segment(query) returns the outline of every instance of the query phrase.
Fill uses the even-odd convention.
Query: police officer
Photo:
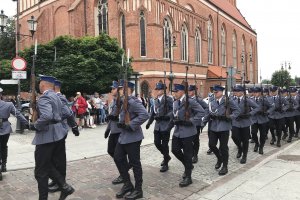
[[[172,152],[179,161],[184,165],[185,171],[183,175],[183,180],[179,184],[180,187],[185,187],[192,184],[192,180],[191,175],[193,167],[192,161],[193,151],[193,142],[197,134],[197,131],[195,123],[193,123],[194,119],[199,120],[205,115],[205,111],[195,99],[190,99],[185,94],[185,85],[179,84],[175,84],[173,88],[174,88],[175,95],[176,101],[174,101],[173,109],[175,130],[174,128],[172,143]]]
[[[121,96],[125,95],[124,96],[121,112],[119,116],[119,123],[117,124],[118,128],[121,128],[121,133],[119,137],[118,142],[115,149],[114,156],[114,160],[116,164],[120,174],[123,178],[124,184],[122,188],[116,195],[117,198],[121,198],[125,197],[125,199],[129,200],[141,198],[143,197],[142,182],[143,184],[142,173],[142,168],[140,158],[140,146],[143,138],[144,138],[141,126],[144,122],[148,120],[149,116],[147,111],[140,100],[132,95],[134,88],[134,84],[128,81],[128,85],[127,92],[125,86],[120,92]],[[132,166],[135,180],[135,187],[132,185],[128,171],[129,171],[129,166]],[[126,124],[126,119],[127,117],[131,118],[129,124]],[[128,91],[128,100],[126,103],[126,94]],[[131,193],[125,196],[129,191]],[[120,86],[124,86],[122,82]],[[127,107],[127,114],[126,111],[126,105]]]
[[[171,123],[173,115],[173,98],[170,97],[165,95],[164,92],[167,88],[166,89],[166,85],[161,82],[157,82],[155,89],[157,98],[155,100],[154,104],[154,108],[151,113],[150,118],[146,126],[146,129],[148,129],[155,119],[154,136],[154,143],[156,147],[161,153],[163,156],[163,160],[161,164],[160,172],[166,172],[169,168],[168,164],[171,158],[169,154],[169,145],[168,145],[170,137],[170,132],[172,128],[172,123]]]
[[[232,138],[234,142],[237,146],[238,148],[238,152],[236,156],[236,158],[242,158],[240,161],[241,164],[245,164],[247,160],[247,156],[249,145],[250,131],[250,127],[253,122],[252,123],[251,117],[256,114],[259,110],[260,109],[257,103],[248,98],[244,95],[245,89],[244,87],[239,85],[235,87],[236,97],[235,103],[238,105],[241,113],[238,117],[232,120]]]
[[[292,140],[292,136],[293,137],[296,135],[294,125],[295,121],[295,117],[296,117],[299,105],[299,103],[295,98],[297,90],[296,88],[290,88],[288,92],[290,94],[285,97],[287,102],[286,119],[287,129],[288,127],[289,133],[289,137],[287,141],[289,144]]]
[[[195,119],[193,120],[196,126],[197,132],[197,134],[194,141],[193,142],[193,154],[192,163],[197,163],[198,161],[198,154],[200,146],[200,142],[199,139],[200,133],[204,127],[201,127],[202,119]],[[208,105],[203,99],[198,96],[196,96],[196,92],[197,88],[196,85],[190,85],[188,89],[189,93],[189,97],[192,99],[196,100],[196,102],[200,104],[200,106],[206,111],[204,112],[208,112]]]
[[[109,121],[104,135],[105,139],[108,138],[108,144],[107,151],[109,155],[113,158],[114,158],[115,149],[118,142],[119,137],[122,130],[116,126],[119,121],[119,117],[121,106],[121,98],[119,94],[119,84],[117,81],[113,81],[112,84],[111,89],[111,93],[113,97],[113,101],[110,105],[110,112],[107,118]],[[112,184],[119,184],[124,182],[123,177],[120,175],[112,181]]]
[[[276,130],[277,142],[277,147],[281,147],[281,140],[282,132],[284,128],[285,119],[283,118],[285,117],[284,112],[285,112],[287,103],[285,98],[282,97],[279,90],[281,90],[276,86],[274,86],[270,88],[271,94],[271,98],[270,96],[269,100],[273,107],[274,105],[274,112],[270,113],[269,117],[270,119],[270,131],[272,135],[272,139],[270,142],[271,146],[272,145],[276,142],[275,132]]]
[[[21,123],[28,126],[28,122],[22,114],[15,107],[12,102],[4,102],[2,99],[3,88],[0,88],[0,182],[2,179],[2,172],[6,172],[7,171],[6,166],[7,162],[8,148],[7,144],[9,139],[10,133],[12,133],[12,130],[10,122],[9,123],[8,119],[11,113],[13,115],[21,121]]]
[[[256,87],[253,90],[254,99],[255,101],[259,106],[259,111],[252,117],[253,125],[252,124],[251,128],[253,131],[253,140],[255,141],[254,152],[260,151],[259,152],[259,154],[263,154],[263,150],[265,142],[268,129],[269,120],[268,116],[274,109],[274,107],[273,107],[265,96],[262,96],[262,88]],[[260,134],[260,138],[258,141],[258,129]]]
[[[75,136],[79,136],[79,132],[78,127],[73,114],[71,110],[68,106],[68,102],[64,95],[61,92],[61,85],[62,85],[61,81],[57,80],[56,79],[54,83],[55,87],[54,90],[61,101],[63,105],[62,110],[63,113],[62,124],[66,132],[68,132],[70,126],[72,129],[72,131]],[[66,175],[66,151],[65,144],[62,144],[61,147],[60,151],[62,155],[61,156],[62,159],[57,161],[54,165],[56,168],[65,179]],[[50,182],[48,186],[48,190],[49,192],[53,192],[60,191],[59,185],[56,182],[52,180],[52,182]],[[65,140],[67,136],[66,134],[65,138]],[[51,179],[51,174],[50,177]]]
[[[39,89],[42,94],[37,102],[38,119],[34,124],[34,128],[37,130],[34,138],[32,144],[36,145],[35,154],[35,177],[38,183],[39,200],[44,200],[48,199],[48,183],[49,175],[58,184],[61,190],[61,194],[59,200],[64,200],[66,197],[74,192],[74,188],[67,184],[63,175],[57,170],[56,165],[58,163],[63,163],[64,165],[65,153],[61,151],[65,148],[65,139],[67,132],[62,123],[63,117],[63,104],[58,96],[54,91],[54,86],[55,78],[50,76],[41,76],[40,78]]]
[[[210,130],[209,137],[209,148],[213,151],[217,158],[217,162],[214,169],[218,169],[222,166],[221,170],[219,171],[219,175],[224,175],[228,173],[228,159],[229,155],[228,153],[229,149],[228,148],[229,132],[232,126],[232,120],[236,118],[240,115],[240,110],[236,103],[231,100],[225,98],[227,97],[222,95],[225,88],[219,85],[215,85],[213,89],[215,97],[214,101],[209,104],[209,113],[204,117],[203,121],[203,125],[210,121],[209,132]],[[220,142],[220,146],[218,150],[217,146],[218,141]]]
[[[296,123],[296,127],[295,138],[299,138],[300,122],[300,105],[297,110],[294,112],[296,112],[295,121]],[[293,94],[295,99],[298,103],[299,106],[300,104],[300,98],[299,93],[300,95],[300,91],[299,89],[297,93],[297,91],[294,93]]]

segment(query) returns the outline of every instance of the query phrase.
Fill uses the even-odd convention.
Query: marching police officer
[[[259,148],[259,154],[263,154],[263,150],[265,142],[268,129],[269,120],[268,115],[274,110],[273,107],[268,100],[263,94],[262,96],[262,88],[256,87],[253,90],[254,100],[259,106],[259,110],[252,118],[253,123],[251,127],[253,135],[253,139],[255,142],[254,152],[257,152]],[[258,141],[258,129],[260,134],[260,138]]]
[[[120,174],[123,178],[124,184],[122,188],[116,195],[117,198],[121,198],[125,197],[125,199],[129,200],[141,198],[143,197],[142,182],[143,184],[142,173],[142,168],[140,158],[140,146],[143,138],[144,138],[141,126],[144,122],[148,120],[149,116],[147,111],[140,100],[132,95],[134,88],[134,84],[128,81],[128,88],[125,87],[126,82],[124,82],[123,88],[120,92],[121,96],[125,95],[124,96],[122,107],[119,118],[118,128],[121,128],[121,133],[119,137],[118,142],[115,149],[114,156],[114,160],[116,164]],[[132,166],[135,180],[135,187],[132,185],[128,171],[131,165]],[[124,195],[129,192],[131,194]],[[126,122],[127,119],[130,122]],[[125,94],[128,93],[128,96]]]
[[[71,110],[68,106],[67,104],[68,102],[64,95],[61,92],[61,85],[62,85],[61,81],[57,80],[56,79],[54,83],[55,87],[54,90],[61,101],[63,105],[62,110],[63,113],[62,124],[66,132],[68,132],[70,126],[72,129],[72,131],[75,136],[79,136],[79,132],[78,127],[73,114]],[[65,144],[62,144],[61,147],[62,148],[60,151],[62,155],[61,156],[62,159],[57,161],[54,165],[56,168],[64,178],[65,180],[66,174],[66,151]],[[48,190],[49,192],[53,192],[60,191],[59,185],[54,181],[52,179],[52,183],[51,181],[48,186]],[[65,138],[65,140],[67,136],[66,134]],[[51,179],[51,174],[50,177]]]
[[[64,177],[57,169],[55,163],[64,163],[65,156],[65,152],[61,152],[65,150],[65,139],[67,132],[62,123],[63,117],[63,104],[58,96],[54,91],[54,86],[55,78],[50,76],[41,76],[39,86],[40,91],[42,94],[37,102],[38,119],[34,124],[34,128],[36,129],[36,133],[32,143],[34,145],[36,145],[35,154],[35,177],[38,183],[39,200],[44,200],[48,199],[48,182],[49,176],[58,184],[61,190],[61,194],[59,200],[63,200],[67,198],[66,197],[74,192],[74,188],[67,184]]]
[[[270,88],[271,94],[271,98],[270,96],[269,100],[273,107],[274,105],[274,111],[269,115],[270,121],[270,131],[272,135],[272,139],[270,143],[272,145],[276,142],[275,131],[276,129],[277,143],[277,147],[281,147],[281,140],[282,132],[284,128],[285,119],[283,118],[285,117],[284,112],[285,112],[287,103],[285,98],[282,97],[280,93],[280,89],[276,86],[274,86]]]
[[[203,127],[201,127],[202,119],[194,119],[194,122],[196,126],[197,132],[197,134],[194,141],[193,142],[193,152],[192,163],[197,163],[198,161],[198,154],[200,146],[199,135],[200,137],[200,132],[202,132]],[[196,100],[196,102],[200,104],[200,106],[204,109],[207,114],[208,110],[208,105],[203,99],[198,96],[196,96],[196,92],[197,88],[196,85],[190,85],[188,89],[189,93],[189,97],[192,99]]]
[[[300,106],[299,106],[297,110],[296,111],[295,110],[296,114],[295,118],[296,126],[295,138],[299,138],[300,122]],[[292,95],[296,95],[294,96],[295,100],[299,103],[297,104],[300,105],[300,96],[299,97],[300,91],[299,89],[297,93],[297,91]]]
[[[214,169],[219,169],[222,165],[222,169],[219,171],[219,175],[224,175],[228,173],[228,159],[229,155],[228,150],[229,152],[228,144],[229,136],[229,132],[232,126],[231,121],[236,118],[240,115],[240,110],[236,103],[225,96],[223,96],[223,92],[225,88],[219,85],[215,85],[213,88],[215,98],[209,105],[209,113],[204,117],[203,121],[203,125],[210,121],[209,131],[209,148],[213,151],[217,158],[217,162]],[[218,139],[220,143],[219,150],[217,147]]]
[[[294,124],[295,122],[295,116],[297,115],[296,111],[298,110],[299,104],[294,97],[297,90],[296,88],[290,88],[288,92],[289,94],[288,96],[287,94],[285,98],[287,103],[287,108],[285,117],[286,121],[286,131],[289,130],[289,137],[287,141],[289,143],[292,141],[292,137],[294,137],[296,133],[295,132]]]
[[[185,171],[183,175],[183,180],[179,184],[180,187],[185,187],[192,184],[192,180],[191,175],[193,167],[192,161],[193,151],[193,142],[197,134],[196,124],[192,122],[195,120],[200,120],[205,115],[205,111],[196,100],[187,98],[189,97],[185,95],[185,89],[187,90],[189,88],[185,88],[185,85],[179,84],[175,84],[174,89],[176,101],[174,101],[173,109],[174,119],[174,123],[175,127],[172,140],[172,152],[176,157],[180,161],[181,161],[185,168]]]
[[[2,172],[6,172],[7,171],[6,166],[7,162],[8,148],[7,144],[9,139],[10,133],[12,133],[12,130],[10,122],[8,120],[11,114],[18,118],[21,122],[23,124],[28,126],[28,122],[22,114],[15,107],[12,102],[4,102],[2,99],[3,88],[0,88],[0,182],[2,179]]]
[[[109,155],[113,158],[114,158],[115,150],[121,131],[123,130],[117,127],[117,123],[119,122],[119,117],[121,106],[121,99],[118,89],[119,91],[119,84],[117,81],[113,81],[111,88],[111,93],[113,97],[113,101],[110,105],[110,110],[111,110],[107,118],[109,121],[104,135],[105,139],[108,138],[108,144],[107,151]],[[112,181],[112,184],[119,184],[124,182],[123,177],[120,175]]]
[[[255,115],[259,110],[260,109],[258,105],[253,101],[245,96],[244,93],[246,88],[242,86],[239,85],[235,87],[236,97],[235,103],[238,105],[241,113],[238,117],[232,120],[232,138],[234,142],[237,146],[238,148],[238,152],[236,156],[236,158],[242,158],[240,161],[241,164],[245,164],[247,160],[247,156],[249,145],[250,131],[250,127],[252,123],[251,116]]]
[[[165,95],[164,92],[166,89],[166,85],[160,82],[159,81],[156,85],[155,89],[157,97],[154,104],[154,109],[152,110],[150,118],[146,126],[147,130],[155,119],[156,123],[155,121],[154,134],[154,143],[156,147],[161,153],[163,156],[163,160],[161,164],[160,172],[164,172],[168,170],[169,169],[168,164],[171,158],[169,154],[169,145],[168,145],[170,137],[170,132],[172,128],[172,123],[171,123],[173,115],[173,98],[170,97]]]

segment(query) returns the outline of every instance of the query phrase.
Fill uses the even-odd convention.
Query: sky
[[[296,76],[300,76],[300,28],[299,24],[300,14],[299,7],[300,9],[300,1],[298,0],[237,0],[237,6],[253,29],[255,29],[257,33],[258,45],[258,58],[259,78],[261,73],[262,79],[270,79],[274,70],[279,70],[283,62],[291,63],[291,73],[292,77]],[[6,15],[11,16],[16,13],[16,3],[11,0],[0,0],[0,10],[2,9]]]

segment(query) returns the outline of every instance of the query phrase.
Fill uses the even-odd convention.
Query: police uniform
[[[287,103],[285,98],[281,97],[280,91],[278,95],[274,95],[269,98],[270,102],[274,108],[274,111],[269,115],[270,121],[270,131],[272,135],[272,139],[270,143],[270,144],[274,144],[274,143],[276,140],[276,135],[277,137],[277,146],[280,147],[281,147],[281,142],[280,144],[283,128],[284,130],[285,118],[285,114],[284,114],[287,108],[286,107]],[[274,86],[270,88],[270,91],[275,92],[278,90],[278,87]],[[276,134],[275,136],[275,132],[276,130]]]
[[[229,99],[228,105],[230,109],[231,113],[228,117],[225,115],[226,111],[226,107],[225,96],[223,96],[219,99],[215,98],[216,99],[209,104],[209,114],[206,115],[203,120],[203,125],[210,121],[209,132],[210,130],[209,137],[209,146],[216,156],[218,160],[214,168],[219,169],[222,165],[222,168],[219,172],[219,175],[224,175],[228,173],[228,160],[229,154],[228,156],[229,147],[228,149],[229,132],[232,127],[232,120],[237,118],[240,114],[240,110],[237,104],[233,101]],[[222,91],[226,89],[221,86],[217,85],[212,89],[215,91]],[[218,139],[220,143],[219,150],[217,147]],[[223,162],[223,167],[222,164]]]
[[[238,148],[238,152],[236,156],[238,158],[243,157],[240,161],[241,164],[245,164],[247,160],[247,156],[249,145],[250,131],[250,127],[253,123],[251,119],[251,117],[255,115],[259,110],[260,109],[257,103],[243,95],[240,97],[236,96],[238,97],[234,101],[238,106],[240,110],[241,114],[236,118],[232,120],[232,138],[234,142],[237,146]],[[241,86],[236,86],[235,89],[236,92],[244,92],[245,88]]]
[[[108,123],[105,133],[105,138],[109,137],[108,140],[108,144],[107,151],[109,155],[113,158],[114,158],[115,149],[118,142],[119,136],[122,130],[116,126],[119,121],[119,115],[118,110],[117,100],[118,99],[114,98],[109,107],[110,107],[110,112],[107,118],[109,120]],[[120,176],[113,180],[112,183],[112,184],[116,184],[123,183],[124,181],[121,175]],[[119,87],[119,83],[117,81],[113,81],[111,88],[114,89]],[[121,99],[120,101],[120,107],[121,109]]]
[[[46,200],[48,197],[48,183],[49,175],[58,184],[62,192],[61,193],[60,200],[65,199],[66,197],[74,192],[73,188],[65,182],[65,178],[57,169],[55,165],[57,163],[64,162],[65,157],[65,153],[61,152],[64,148],[67,132],[62,123],[63,117],[63,105],[57,94],[53,91],[55,78],[48,76],[41,76],[41,80],[40,84],[43,84],[43,81],[53,84],[53,88],[49,88],[44,91],[37,102],[37,106],[38,118],[34,125],[36,132],[35,136],[32,143],[34,145],[36,145],[35,154],[35,177],[38,183],[39,196],[39,200]]]
[[[6,172],[7,156],[8,152],[8,148],[7,144],[9,139],[10,133],[12,133],[12,130],[10,122],[9,123],[8,119],[11,113],[13,115],[20,120],[22,124],[27,125],[28,125],[28,122],[22,114],[15,107],[12,102],[5,102],[0,99],[0,180],[2,180],[2,172]],[[4,89],[0,88],[0,98],[1,98],[3,90]]]
[[[62,125],[65,130],[63,131],[68,133],[70,127],[72,128],[72,132],[73,132],[75,136],[79,136],[79,134],[78,127],[73,114],[71,110],[68,106],[68,102],[64,95],[60,92],[56,92],[57,96],[58,96],[62,103]],[[59,172],[64,178],[65,181],[66,175],[66,163],[67,165],[66,157],[66,153],[65,140],[67,136],[67,134],[66,134],[65,138],[61,141],[59,147],[61,148],[56,150],[60,152],[62,152],[61,153],[58,160],[54,160],[54,165]],[[49,185],[48,191],[51,192],[55,192],[60,190],[59,185],[54,181],[52,181]],[[61,88],[61,83],[59,80],[55,80],[54,84],[56,88]],[[52,175],[50,173],[49,177],[52,179]]]
[[[205,115],[205,111],[196,100],[188,98],[188,111],[186,111],[185,106],[187,100],[185,94],[181,98],[176,100],[173,105],[174,123],[175,126],[173,134],[172,143],[172,152],[179,161],[181,161],[184,166],[185,170],[183,177],[183,179],[179,184],[180,187],[184,187],[190,185],[192,182],[191,175],[193,167],[192,161],[193,151],[193,142],[197,134],[196,124],[192,122],[195,120],[200,120]],[[184,85],[175,84],[173,93],[181,90],[186,90]],[[186,112],[189,112],[190,118],[186,120]]]
[[[122,198],[126,193],[131,192],[130,194],[125,196],[125,199],[131,199],[142,198],[143,195],[142,186],[143,181],[142,176],[142,168],[140,158],[140,146],[143,139],[144,138],[141,126],[144,122],[148,120],[149,116],[147,111],[140,100],[133,96],[128,96],[128,111],[130,118],[130,124],[125,124],[125,112],[122,108],[119,116],[119,120],[118,127],[121,128],[121,133],[118,140],[115,151],[114,156],[114,160],[120,173],[124,180],[124,184],[121,190],[116,195],[117,198]],[[133,169],[134,176],[135,180],[135,188],[131,183],[128,171],[130,165]],[[132,89],[134,88],[134,84],[128,81],[128,87]],[[124,101],[122,107],[123,109]]]
[[[193,142],[193,154],[192,163],[197,163],[198,161],[198,156],[200,145],[200,140],[199,135],[200,137],[200,132],[202,132],[203,127],[201,126],[202,122],[202,119],[194,119],[193,121],[195,125],[197,130],[197,134],[194,141]],[[194,95],[189,98],[196,100],[197,103],[204,109],[207,114],[208,112],[208,105],[203,99],[199,97]],[[190,85],[188,89],[190,91],[194,91],[198,88],[194,85]]]
[[[154,143],[156,147],[161,153],[163,156],[163,161],[161,164],[160,172],[164,172],[168,170],[169,169],[168,164],[171,158],[169,154],[169,145],[168,145],[170,137],[170,132],[172,128],[173,106],[173,99],[170,97],[163,94],[155,99],[154,105],[154,109],[152,111],[148,122],[146,126],[146,129],[148,129],[155,119],[154,136]],[[162,90],[166,89],[166,88],[165,84],[158,82],[156,86],[155,90]]]
[[[296,124],[296,128],[295,137],[297,138],[299,137],[300,123],[300,105],[296,111],[295,110],[296,114],[295,119]],[[300,95],[300,90],[297,91],[299,92],[296,91],[295,99],[298,103],[299,106],[300,104],[300,98],[299,93]]]
[[[259,111],[253,116],[252,117],[253,125],[251,126],[253,133],[253,139],[255,143],[254,152],[257,152],[259,148],[259,153],[263,155],[263,150],[266,139],[268,128],[269,120],[268,115],[269,115],[273,112],[274,108],[273,107],[268,100],[267,97],[261,96],[260,97],[256,97],[254,98],[255,102],[259,105]],[[257,92],[261,93],[262,89],[257,87],[254,90],[254,92]],[[260,138],[258,141],[258,129],[260,134]]]

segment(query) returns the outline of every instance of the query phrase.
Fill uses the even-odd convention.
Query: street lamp
[[[173,35],[169,34],[169,37],[166,38],[166,41],[165,50],[168,51],[170,64],[170,72],[168,78],[170,82],[170,84],[169,91],[172,92],[173,81],[175,78],[175,76],[172,70],[172,59],[173,49],[177,47],[176,43],[176,39],[175,35]]]
[[[1,32],[4,32],[4,29],[7,25],[8,16],[5,15],[3,10],[1,10],[0,17],[0,24]]]
[[[31,34],[31,38],[33,38],[35,31],[36,33],[37,26],[37,22],[34,17],[35,16],[30,16],[32,17],[28,20],[27,21],[29,30]]]
[[[131,75],[130,79],[133,80],[134,80],[135,84],[135,95],[137,98],[138,94],[138,83],[139,77],[143,75],[144,74],[140,74],[139,72],[133,72]]]
[[[244,51],[241,54],[241,63],[246,66],[245,67],[243,74],[244,74],[244,81],[248,82],[249,83],[251,82],[248,79],[248,70],[247,66],[248,68],[247,63],[249,59],[249,63],[252,64],[253,60],[252,56],[252,52],[248,53]]]

